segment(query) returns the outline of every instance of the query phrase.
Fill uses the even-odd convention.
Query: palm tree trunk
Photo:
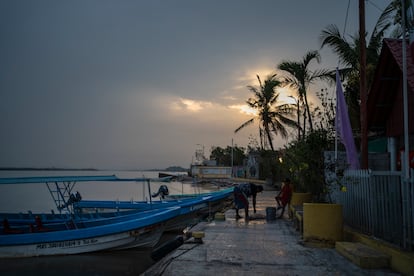
[[[264,149],[263,134],[262,128],[259,126],[259,130],[260,144],[262,150]]]
[[[312,120],[310,112],[310,110],[307,99],[306,92],[304,95],[305,106],[307,114],[310,127],[310,130],[313,131],[313,127]]]
[[[270,146],[272,151],[274,151],[274,149],[271,136],[269,129],[267,127],[266,132],[266,133],[269,143]]]
[[[306,113],[306,107],[305,110],[303,112],[303,123],[302,138],[304,139],[306,135],[306,120],[307,122]]]
[[[300,140],[301,134],[300,119],[300,109],[299,100],[297,100],[297,127],[298,135],[297,139]]]

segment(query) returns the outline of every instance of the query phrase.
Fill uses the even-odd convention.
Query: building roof
[[[383,133],[387,136],[398,136],[402,135],[404,131],[403,114],[403,84],[402,80],[403,76],[402,40],[398,39],[384,39],[382,48],[372,85],[368,95],[367,104],[367,108],[368,130],[376,132]],[[409,109],[409,117],[413,119],[414,113],[412,110],[414,106],[413,98],[414,84],[414,47],[410,47],[407,41],[407,85]],[[410,133],[414,132],[414,127],[413,122],[409,122]]]

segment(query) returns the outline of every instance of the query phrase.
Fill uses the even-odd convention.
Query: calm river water
[[[0,275],[123,275],[138,275],[150,267],[155,262],[150,258],[151,250],[134,249],[122,251],[85,254],[70,256],[38,257],[18,259],[0,259]],[[48,213],[52,210],[58,212],[45,183],[34,184],[0,185],[0,212],[41,212]],[[80,182],[75,185],[74,192],[79,191],[83,199],[100,200],[143,200],[149,197],[147,182]],[[115,175],[121,178],[157,178],[159,172],[151,171],[0,171],[0,177],[62,176],[95,175]],[[171,194],[190,194],[210,191],[213,187],[200,187],[191,183],[169,182],[168,187]],[[151,192],[158,191],[159,186],[166,183],[151,181]],[[173,234],[163,235],[160,243],[175,238]]]

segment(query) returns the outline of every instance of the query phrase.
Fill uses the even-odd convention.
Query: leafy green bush
[[[332,149],[333,143],[333,139],[330,137],[329,132],[323,129],[319,129],[307,134],[307,136],[299,140],[295,140],[287,145],[281,154],[281,158],[282,162],[280,164],[283,174],[292,179],[295,187],[295,191],[300,192],[308,192],[312,193],[316,201],[324,201],[324,196],[327,192],[327,189],[324,176],[325,165],[324,164],[324,151]]]

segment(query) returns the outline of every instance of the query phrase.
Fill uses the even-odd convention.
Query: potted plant
[[[311,202],[303,202],[303,211],[302,216],[303,228],[303,240],[307,243],[317,243],[323,246],[333,246],[335,242],[343,239],[343,228],[342,205],[333,203],[330,197],[330,188],[332,184],[326,181],[325,174],[325,159],[324,152],[329,148],[330,142],[327,131],[321,129],[310,133],[305,137],[300,140],[294,141],[285,149],[284,162],[294,181],[295,192],[310,193],[312,198]],[[292,205],[295,203],[295,193],[292,197]]]
[[[325,201],[326,185],[323,173],[324,171],[324,159],[323,152],[329,143],[328,140],[326,131],[322,130],[318,130],[310,133],[302,139],[291,142],[284,150],[281,159],[281,167],[283,167],[283,173],[292,179],[295,193],[311,193],[313,202],[321,202]]]
[[[308,244],[316,244],[320,246],[334,247],[336,241],[342,241],[344,236],[343,231],[343,214],[342,205],[337,203],[332,197],[334,191],[341,191],[344,176],[345,162],[338,162],[334,157],[335,152],[324,152],[324,186],[324,192],[323,201],[312,203],[305,203],[303,207],[303,240]],[[339,159],[340,160],[344,160],[343,152]]]

